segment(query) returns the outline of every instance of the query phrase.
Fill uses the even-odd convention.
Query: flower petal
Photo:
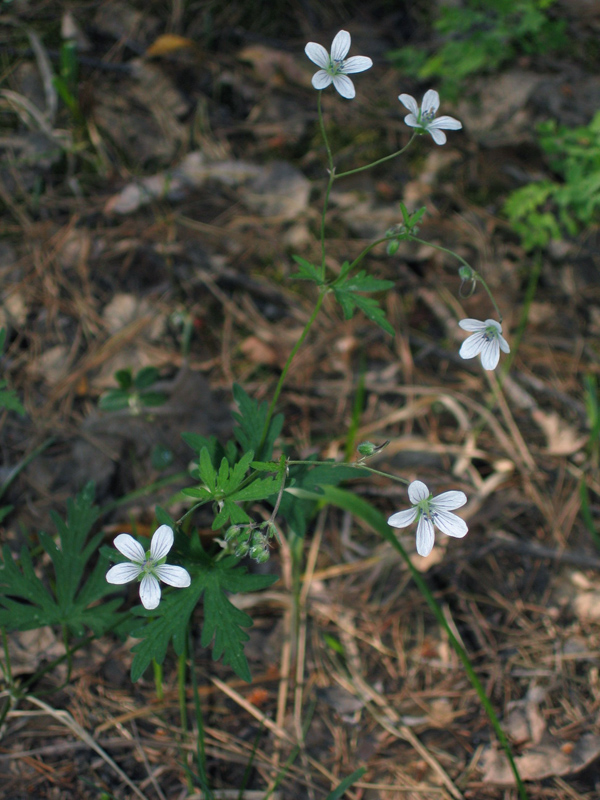
[[[478,355],[486,344],[486,338],[484,333],[480,332],[472,334],[462,344],[459,351],[460,358],[467,359],[472,358]]]
[[[415,122],[419,114],[419,108],[415,98],[407,94],[401,94],[398,98],[407,109],[415,116]],[[405,120],[406,123],[406,117]]]
[[[505,353],[510,353],[510,348],[508,343],[504,337],[500,334],[498,336],[499,348]]]
[[[428,128],[441,128],[449,130],[458,130],[463,128],[462,123],[454,118],[447,116],[440,116],[429,123]]]
[[[335,88],[341,96],[347,99],[353,99],[356,93],[354,85],[350,78],[343,74],[338,74],[333,77],[333,84]]]
[[[158,561],[167,555],[172,547],[174,539],[174,536],[172,528],[163,524],[154,533],[151,541],[150,554],[155,561]]]
[[[332,82],[332,77],[326,70],[322,69],[313,75],[312,82],[313,87],[318,90],[322,90],[328,87]]]
[[[184,568],[177,566],[165,564],[155,567],[154,572],[160,580],[169,585],[181,588],[189,586],[191,582],[190,574]]]
[[[435,539],[434,527],[430,519],[422,515],[419,520],[417,528],[416,547],[418,554],[424,557],[428,556],[431,552],[433,548]]]
[[[419,510],[419,509],[414,506],[413,508],[398,512],[390,516],[387,521],[390,526],[398,528],[402,528],[406,527],[416,520]]]
[[[344,30],[340,30],[332,42],[331,53],[331,58],[335,61],[342,61],[346,56],[350,48],[351,40],[350,34]]]
[[[493,327],[500,335],[502,332],[502,327],[500,323],[494,319],[487,319],[486,321],[485,319],[485,324],[486,328]]]
[[[421,111],[423,115],[431,112],[436,113],[438,109],[440,104],[440,100],[438,92],[435,90],[430,89],[424,95],[421,107]]]
[[[422,481],[417,480],[410,483],[408,489],[408,493],[410,501],[414,505],[430,497],[430,492],[427,486]]]
[[[415,128],[420,128],[422,127],[415,115],[411,113],[404,117],[404,122],[409,126]]]
[[[427,124],[426,129],[431,135],[435,143],[439,145],[442,145],[446,143],[447,139],[446,135],[442,131],[435,128],[432,124]]]
[[[434,497],[430,503],[430,508],[436,511],[446,511],[456,509],[466,504],[467,498],[463,491],[450,490]]]
[[[489,370],[494,370],[498,364],[500,355],[500,351],[498,339],[496,337],[485,341],[481,350],[481,362],[484,369]]]
[[[309,42],[305,48],[305,53],[311,61],[320,67],[325,68],[329,66],[329,55],[326,49],[320,44],[313,42]]]
[[[145,559],[145,551],[139,542],[130,535],[124,533],[118,535],[113,542],[114,546],[124,555],[132,561],[142,563]]]
[[[468,331],[483,331],[488,327],[487,322],[483,322],[479,320],[469,318],[460,321],[458,323],[461,328]]]
[[[434,519],[435,525],[445,534],[457,538],[461,538],[465,536],[468,531],[468,527],[465,521],[457,515],[447,511],[442,511],[435,514]]]
[[[344,74],[350,74],[362,72],[372,67],[373,63],[372,58],[361,56],[355,56],[344,61],[343,70]]]
[[[120,563],[110,568],[106,575],[106,582],[113,584],[124,584],[136,580],[143,568],[138,564],[132,563]]]
[[[140,598],[143,605],[146,609],[150,610],[154,609],[159,605],[161,596],[161,591],[159,583],[156,577],[151,574],[146,574],[142,580],[140,586]]]

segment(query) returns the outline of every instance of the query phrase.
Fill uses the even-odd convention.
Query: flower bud
[[[267,561],[269,557],[269,552],[268,547],[266,547],[264,543],[256,543],[251,546],[249,552],[250,558],[254,559],[259,563],[263,563]]]
[[[249,544],[246,540],[242,542],[239,542],[235,550],[234,555],[239,558],[244,557],[248,552],[250,548]]]
[[[229,542],[235,539],[237,539],[239,534],[241,530],[240,526],[233,525],[229,527],[226,532],[224,537],[226,542]]]
[[[261,553],[260,553],[255,556],[255,560],[259,563],[265,563],[269,560],[270,556],[270,554],[268,548],[264,548]]]
[[[367,457],[373,455],[376,451],[378,449],[377,446],[372,443],[367,441],[362,443],[358,445],[357,450],[359,454],[363,457]]]

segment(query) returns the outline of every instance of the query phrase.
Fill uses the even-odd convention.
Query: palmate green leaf
[[[231,556],[216,564],[218,568],[209,573],[204,597],[205,619],[200,642],[204,647],[209,645],[214,635],[213,650],[213,659],[217,660],[223,655],[223,663],[230,665],[236,674],[245,681],[250,682],[251,676],[242,644],[250,638],[244,629],[252,626],[252,619],[233,605],[224,593],[226,591],[236,593],[256,591],[266,588],[278,580],[277,575],[249,575],[245,568],[236,566],[238,560]]]
[[[251,618],[232,604],[224,592],[243,592],[256,591],[267,587],[277,580],[277,576],[248,575],[245,568],[236,566],[237,560],[231,556],[219,562],[213,562],[205,556],[197,567],[197,572],[189,588],[176,591],[165,596],[155,611],[139,612],[150,619],[144,626],[132,632],[132,636],[144,639],[133,647],[134,657],[131,673],[132,680],[137,682],[153,659],[162,664],[171,640],[177,655],[183,652],[187,638],[187,628],[192,612],[204,594],[204,623],[201,636],[201,646],[208,647],[213,640],[213,659],[217,660],[222,657],[224,663],[229,665],[240,678],[249,682],[251,678],[248,664],[243,649],[244,642],[249,638],[244,629],[253,626]]]
[[[351,319],[356,309],[360,309],[368,318],[392,336],[395,335],[395,331],[386,318],[383,310],[375,299],[362,296],[361,292],[371,293],[386,290],[395,286],[392,281],[376,279],[368,275],[364,270],[349,278],[345,279],[338,283],[333,284],[332,288],[335,296],[342,308],[345,319]]]
[[[283,423],[283,414],[274,415],[271,419],[263,442],[263,432],[268,412],[268,406],[267,401],[260,403],[253,399],[238,385],[234,383],[233,390],[234,397],[239,408],[239,412],[234,412],[233,416],[237,423],[233,434],[244,452],[254,451],[257,460],[268,460],[271,456],[274,443],[281,431]]]
[[[133,382],[135,387],[140,390],[147,389],[159,380],[160,374],[159,370],[153,366],[149,366],[143,368],[137,373]]]
[[[270,461],[265,462],[261,461],[253,461],[250,466],[257,471],[277,472],[280,467],[280,462]]]
[[[216,530],[228,524],[243,524],[251,521],[247,513],[231,499],[227,498],[222,501],[221,507],[212,524],[212,529]]]
[[[369,275],[363,270],[346,280],[343,284],[341,288],[351,292],[373,292],[384,291],[394,287],[394,282],[389,280],[384,280],[375,278]]]
[[[319,269],[314,265],[299,256],[294,255],[293,258],[299,268],[298,272],[291,275],[291,279],[306,280],[316,283],[318,285],[323,285],[323,281]]]
[[[7,388],[7,383],[3,379],[0,383],[0,407],[15,412],[21,416],[25,416],[26,412],[15,391]]]
[[[266,499],[277,493],[280,489],[282,478],[278,476],[262,479],[256,479],[251,483],[235,492],[230,498],[237,501],[254,501]]]
[[[108,564],[106,558],[101,555],[84,585],[80,588],[86,567],[92,555],[97,552],[102,532],[88,539],[91,528],[98,516],[98,510],[93,505],[94,487],[90,482],[73,500],[67,502],[67,520],[62,520],[56,513],[51,514],[59,535],[59,544],[48,534],[40,533],[40,542],[52,560],[55,576],[53,593],[49,590],[35,572],[30,554],[25,547],[21,552],[19,567],[6,546],[3,551],[3,560],[0,566],[0,625],[10,630],[27,630],[50,624],[66,625],[74,635],[82,635],[86,626],[99,635],[119,620],[116,610],[122,601],[117,599],[96,607],[91,605],[106,595],[118,591],[118,587],[108,584],[105,579]]]
[[[126,390],[120,389],[112,389],[102,394],[98,402],[98,406],[101,410],[108,411],[116,411],[123,410],[129,407],[129,394]]]
[[[217,481],[217,473],[212,463],[209,452],[207,448],[203,448],[200,453],[199,470],[201,479],[204,483],[209,492],[213,495],[216,493]]]
[[[237,447],[234,441],[228,441],[224,448],[215,436],[205,437],[195,433],[187,432],[181,434],[182,439],[194,450],[199,454],[204,447],[208,450],[212,464],[216,467],[221,461],[223,457],[226,457],[230,464],[234,464],[237,459]]]
[[[247,475],[255,455],[252,450],[244,454],[236,464],[231,465],[225,456],[221,459],[218,472],[214,469],[208,449],[204,446],[200,452],[198,475],[204,486],[183,489],[182,493],[201,500],[214,500],[220,507],[211,527],[216,530],[230,522],[235,525],[251,521],[245,511],[236,504],[240,502],[267,499],[279,490],[283,476],[283,467],[279,464],[274,464],[278,477],[256,478]]]
[[[238,502],[262,500],[270,497],[279,491],[283,477],[283,471],[276,477],[256,479],[246,485],[239,488],[244,480],[249,466],[253,458],[253,454],[251,450],[243,456],[227,476],[229,468],[225,459],[221,464],[226,467],[221,476],[221,469],[217,482],[217,496],[222,504],[219,512],[213,521],[212,528],[216,530],[230,522],[230,524],[242,524],[250,521],[249,517],[243,509],[237,505]]]
[[[24,546],[21,552],[21,570],[12,557],[9,546],[4,545],[3,550],[3,561],[0,568],[0,626],[10,630],[29,630],[60,622],[60,609],[54,598],[35,573],[29,552]]]
[[[246,474],[254,457],[254,452],[251,450],[243,455],[237,464],[230,468],[228,463],[224,458],[221,463],[217,485],[217,490],[231,497],[233,493],[246,477]]]

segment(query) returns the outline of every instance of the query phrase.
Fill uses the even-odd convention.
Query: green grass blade
[[[350,786],[362,777],[366,773],[366,768],[361,767],[341,782],[336,789],[327,795],[326,800],[339,800]]]

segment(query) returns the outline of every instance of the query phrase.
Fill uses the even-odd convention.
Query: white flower
[[[484,369],[489,370],[495,369],[498,364],[501,350],[505,353],[510,353],[510,347],[502,335],[502,327],[500,323],[492,319],[481,321],[474,319],[463,319],[458,324],[462,329],[474,332],[463,343],[458,354],[465,359],[470,359],[481,353],[481,362]]]
[[[122,584],[140,579],[140,599],[145,608],[151,610],[159,605],[161,594],[159,579],[169,585],[181,588],[189,586],[191,581],[189,573],[182,567],[165,564],[167,554],[173,545],[174,537],[172,529],[166,525],[161,525],[152,536],[150,550],[145,552],[139,542],[127,533],[119,534],[114,541],[115,547],[133,563],[118,563],[106,573],[106,580],[112,584]]]
[[[434,542],[434,525],[445,534],[458,538],[464,537],[468,531],[467,523],[451,511],[464,505],[467,501],[466,495],[461,491],[449,491],[433,497],[424,483],[418,480],[412,482],[408,488],[409,499],[414,506],[410,509],[398,512],[389,517],[388,524],[393,527],[404,528],[418,519],[416,543],[417,553],[422,556],[428,556],[433,548]]]
[[[409,126],[431,134],[436,144],[441,145],[445,144],[447,140],[446,136],[441,129],[456,130],[462,129],[462,123],[451,116],[442,116],[434,119],[440,104],[439,92],[430,89],[425,93],[420,110],[414,97],[407,94],[401,94],[398,98],[411,113],[404,118],[404,122]]]
[[[350,48],[351,38],[347,31],[341,30],[335,37],[332,43],[331,56],[324,47],[318,43],[310,42],[305,46],[305,52],[309,59],[321,68],[313,75],[312,84],[316,90],[323,90],[332,83],[341,96],[347,99],[355,98],[355,89],[352,81],[346,75],[361,72],[370,68],[373,63],[369,57],[357,56],[345,59]]]

